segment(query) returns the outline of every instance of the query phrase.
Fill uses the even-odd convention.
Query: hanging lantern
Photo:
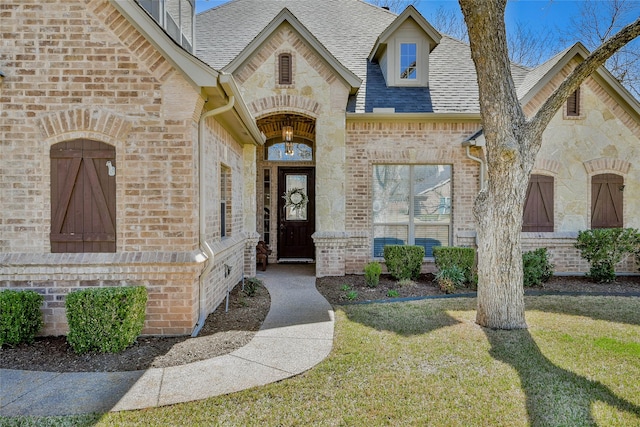
[[[289,123],[287,118],[287,124],[282,127],[282,138],[285,144],[285,154],[291,157],[294,153],[293,142],[293,127]]]

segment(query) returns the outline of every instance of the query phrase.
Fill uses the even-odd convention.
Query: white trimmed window
[[[450,239],[451,213],[451,184],[452,170],[451,165],[373,165],[372,199],[373,221],[373,257],[383,257],[384,245],[417,245],[425,247],[425,256],[431,258],[433,246],[448,246]]]
[[[400,56],[399,60],[400,68],[400,81],[416,81],[418,77],[418,60],[417,43],[400,43]]]
[[[230,237],[232,233],[232,173],[229,167],[221,165],[220,184],[220,234],[222,238]]]

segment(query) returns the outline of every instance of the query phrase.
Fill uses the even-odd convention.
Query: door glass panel
[[[292,174],[286,176],[286,187],[285,200],[289,205],[285,207],[285,219],[288,221],[302,221],[307,220],[307,204],[308,200],[307,175],[296,175]]]

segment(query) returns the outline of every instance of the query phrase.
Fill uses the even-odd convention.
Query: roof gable
[[[590,53],[583,44],[578,42],[529,72],[517,90],[518,96],[522,105],[526,105],[568,65],[573,60],[583,61]],[[590,76],[595,80],[618,102],[625,111],[640,121],[640,104],[618,80],[602,65]]]
[[[414,6],[410,5],[379,35],[368,59],[372,60],[378,56],[381,51],[383,51],[388,41],[399,28],[408,20],[413,20],[424,33],[429,41],[429,51],[431,51],[439,44],[442,37],[440,33],[416,10]]]
[[[299,37],[307,43],[351,88],[351,93],[355,93],[363,81],[333,56],[329,51],[287,8],[283,8],[279,14],[227,65],[222,70],[226,72],[233,73],[239,69],[260,47],[265,42],[273,35],[277,32],[281,25],[288,24],[298,33]]]

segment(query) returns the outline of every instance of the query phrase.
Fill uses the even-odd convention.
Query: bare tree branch
[[[543,34],[533,31],[522,23],[518,22],[515,26],[514,32],[507,32],[507,37],[509,56],[513,62],[530,67],[534,67],[542,63],[548,55],[549,51],[556,50],[557,43],[551,31]]]
[[[388,8],[392,12],[396,13],[400,13],[410,5],[415,5],[417,2],[417,0],[366,0],[371,4],[380,7]]]
[[[580,16],[572,19],[569,26],[560,30],[561,36],[560,40],[566,45],[579,40],[590,50],[597,48],[625,25],[640,16],[640,8],[637,1],[623,0],[611,0],[603,1],[585,0],[581,3]],[[636,96],[640,98],[640,40],[635,40],[622,48],[608,59],[605,65],[615,78]]]
[[[449,9],[439,6],[433,14],[429,18],[430,23],[440,32],[447,35],[462,41],[468,42],[468,35],[467,28],[462,17],[460,15]]]

